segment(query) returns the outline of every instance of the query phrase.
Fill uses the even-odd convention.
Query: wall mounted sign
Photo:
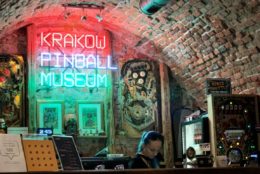
[[[110,43],[110,36],[108,32],[104,31],[98,33],[96,32],[88,31],[84,33],[49,31],[47,32],[41,31],[38,35],[38,53],[37,64],[39,71],[40,86],[59,87],[107,87],[107,83],[108,79],[107,74],[107,70],[117,70],[117,67],[112,62]]]
[[[96,35],[98,34],[88,32],[83,34],[72,33],[52,32],[45,32],[47,33],[41,32],[41,38],[40,36],[41,42],[41,46],[48,45],[46,46],[53,47],[64,47],[64,48],[68,47],[77,48],[77,47],[84,48],[91,48],[89,49],[95,48],[100,49],[104,49],[108,46],[105,44],[109,44],[106,42],[107,36],[105,35]]]
[[[231,81],[230,79],[218,78],[209,78],[207,79],[206,80],[206,93],[207,95],[212,94],[231,94]]]

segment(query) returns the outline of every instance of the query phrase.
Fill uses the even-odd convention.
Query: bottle
[[[0,134],[7,134],[7,126],[4,119],[2,118],[0,118]]]

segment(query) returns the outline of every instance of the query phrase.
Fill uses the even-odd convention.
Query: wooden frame
[[[62,100],[37,100],[37,127],[40,128],[53,128],[53,133],[56,134],[62,134],[63,129],[64,125],[64,118],[63,120],[64,112],[64,101]]]
[[[101,102],[96,102],[82,101],[78,101],[77,104],[77,116],[79,132],[79,135],[84,136],[88,135],[89,136],[93,136],[103,135],[104,133],[104,122],[103,107],[103,103]]]

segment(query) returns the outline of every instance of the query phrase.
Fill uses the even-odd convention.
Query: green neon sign
[[[41,72],[40,75],[40,82],[41,86],[45,86],[64,87],[107,87],[107,76],[106,74],[100,75],[102,74],[86,73],[57,73],[51,72],[47,73]]]

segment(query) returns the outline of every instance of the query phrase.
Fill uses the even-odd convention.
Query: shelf
[[[95,138],[106,139],[108,137],[106,136],[92,136],[86,135],[88,136],[77,136],[77,138]]]

